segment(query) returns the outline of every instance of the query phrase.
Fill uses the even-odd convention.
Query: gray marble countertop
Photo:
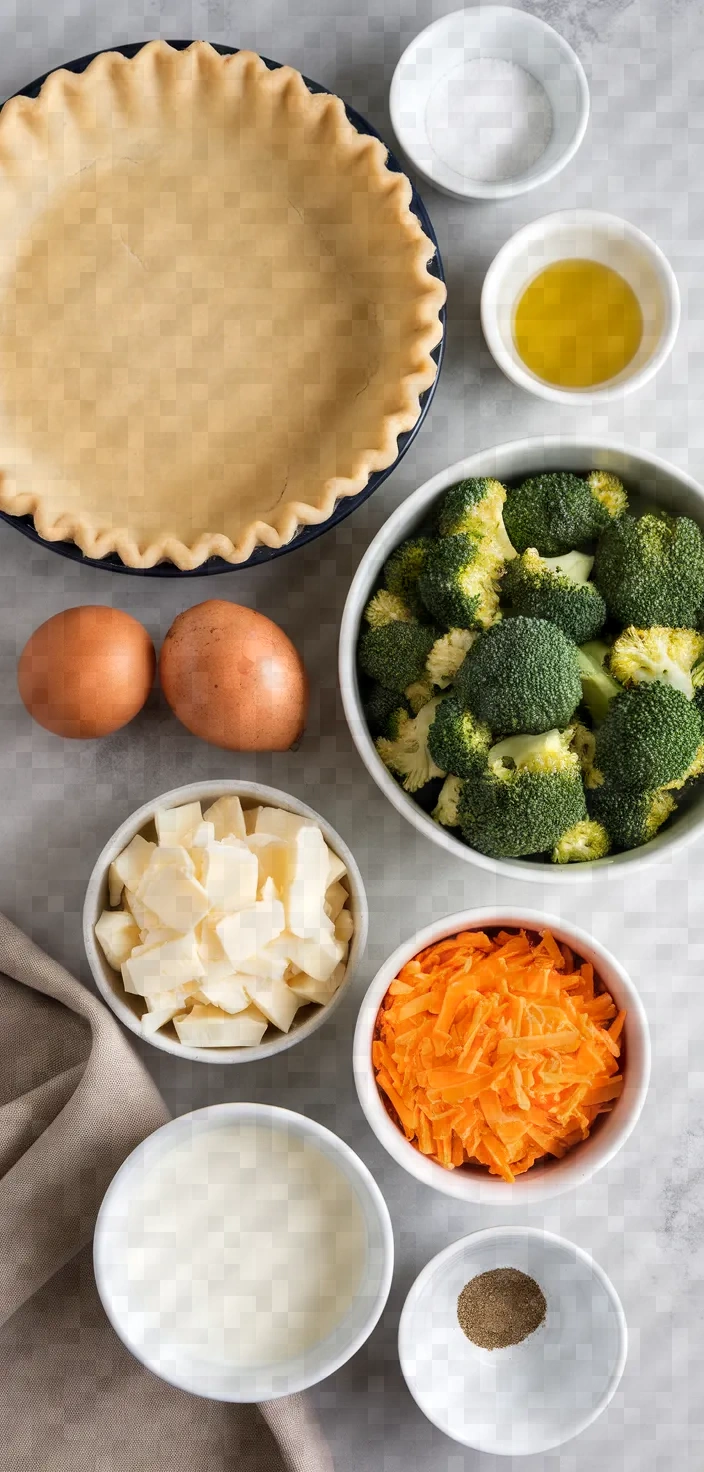
[[[655,450],[704,481],[704,277],[704,0],[532,0],[523,6],[555,24],[580,53],[593,96],[590,128],[577,158],[547,187],[501,204],[460,204],[423,190],[440,243],[450,289],[446,366],[426,425],[397,472],[367,504],[334,532],[285,560],[209,583],[144,580],[79,569],[0,524],[0,811],[2,818],[1,908],[88,984],[79,917],[85,885],[98,850],[120,822],[143,801],[188,780],[226,776],[257,778],[301,796],[325,814],[352,847],[363,870],[371,907],[370,943],[355,989],[332,1021],[307,1042],[271,1062],[227,1069],[184,1062],[141,1048],[174,1113],[223,1099],[252,1098],[283,1104],[322,1120],[354,1145],[379,1180],[393,1216],[398,1263],[388,1307],[365,1349],[313,1394],[341,1472],[495,1472],[514,1463],[465,1451],[431,1427],[411,1400],[400,1375],[395,1346],[399,1309],[415,1275],[434,1253],[469,1230],[514,1219],[512,1213],[462,1207],[415,1183],[382,1152],[361,1116],[352,1082],[350,1044],[358,1000],[383,957],[415,928],[458,908],[490,902],[529,904],[576,920],[617,953],[639,986],[649,1015],[654,1051],[652,1087],[639,1127],[619,1156],[581,1191],[523,1212],[522,1221],[562,1233],[593,1252],[618,1287],[630,1326],[630,1356],[620,1388],[602,1419],[559,1452],[515,1462],[529,1471],[700,1472],[704,1462],[704,998],[702,994],[704,849],[696,846],[630,880],[606,876],[571,889],[501,881],[468,864],[458,864],[412,830],[385,801],[364,770],[346,729],[336,685],[336,633],[350,578],[369,540],[393,508],[428,476],[473,450],[525,435],[586,432]],[[158,694],[129,728],[98,744],[64,744],[30,723],[15,692],[15,660],[31,630],[57,610],[82,602],[112,603],[142,618],[158,644],[177,611],[213,594],[255,605],[279,621],[303,651],[313,683],[311,722],[296,753],[239,757],[197,743],[171,718]],[[580,413],[531,398],[501,378],[481,339],[477,309],[482,276],[499,246],[523,223],[556,208],[581,205],[620,213],[655,237],[674,265],[683,295],[683,322],[673,357],[652,385],[623,402]],[[118,41],[195,36],[254,49],[297,66],[346,98],[392,142],[386,99],[394,64],[412,35],[458,0],[82,0],[0,0],[0,94],[7,95],[53,65]]]

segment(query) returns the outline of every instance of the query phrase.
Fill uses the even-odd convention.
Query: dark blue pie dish
[[[15,516],[0,510],[1,519],[35,543],[77,563],[109,571],[143,577],[172,578],[195,578],[213,574],[239,571],[287,554],[312,541],[340,523],[372,495],[392,473],[419,432],[429,408],[437,385],[444,353],[446,330],[446,312],[444,306],[440,313],[442,337],[431,355],[437,365],[437,373],[433,382],[420,398],[420,412],[413,427],[398,437],[396,458],[388,467],[372,474],[363,490],[351,497],[339,500],[329,518],[321,524],[302,527],[291,540],[280,548],[257,547],[246,561],[234,564],[214,556],[193,570],[181,570],[168,561],[149,568],[127,567],[116,552],[99,559],[86,557],[75,543],[70,541],[48,541],[38,535],[31,515]],[[434,254],[427,267],[430,274],[444,282],[443,268],[435,232],[423,202],[410,180],[412,191],[411,209],[434,247]],[[371,124],[351,107],[345,104],[347,118],[359,133],[379,138],[379,134]],[[61,69],[82,73],[101,51],[62,64]],[[47,72],[14,95],[35,98],[51,72]],[[130,58],[136,55],[146,43],[140,42],[105,48]],[[331,90],[305,77],[306,86],[313,93],[327,93]],[[395,156],[389,150],[386,165],[393,172],[404,172]],[[236,54],[237,48],[212,43],[215,50],[224,55]],[[182,51],[192,44],[192,40],[175,40],[167,44]],[[274,70],[283,64],[262,58],[268,68]]]

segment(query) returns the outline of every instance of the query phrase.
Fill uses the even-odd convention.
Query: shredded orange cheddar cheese
[[[559,1158],[588,1136],[595,1117],[612,1108],[624,1084],[618,1061],[625,1013],[618,1011],[608,991],[595,988],[594,970],[546,931],[539,937],[523,931],[495,933],[466,931],[430,946],[405,965],[388,989],[377,1018],[371,1055],[377,1084],[410,1143],[448,1169],[477,1163],[510,1183],[545,1155]]]

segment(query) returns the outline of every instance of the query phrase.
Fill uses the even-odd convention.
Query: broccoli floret
[[[389,690],[379,684],[375,683],[371,687],[364,703],[364,707],[367,720],[372,735],[391,735],[387,725],[394,713],[400,708],[405,709],[406,716],[411,713],[410,706],[404,697],[400,697],[398,692]]]
[[[469,649],[478,637],[476,632],[455,627],[435,641],[429,655],[426,666],[428,675],[433,684],[439,688],[446,688],[453,680]]]
[[[498,480],[491,478],[470,478],[460,482],[445,493],[440,504],[438,526],[441,537],[465,533],[481,537],[489,535],[495,552],[503,559],[512,559],[516,554],[504,527],[503,510],[507,493],[505,488]]]
[[[457,701],[450,695],[440,701],[428,738],[428,748],[433,759],[443,771],[464,778],[477,766],[485,763],[491,744],[491,732]]]
[[[611,783],[606,783],[587,794],[588,806],[592,817],[606,829],[615,848],[627,850],[640,846],[651,839],[675,810],[676,804],[671,792],[660,789],[643,792],[627,791]]]
[[[594,578],[606,602],[610,617],[622,628],[632,625],[639,628],[662,626],[677,628],[696,628],[704,597],[704,538],[697,524],[689,518],[657,512],[647,514],[638,519],[628,515],[613,523],[599,539],[595,556]]]
[[[371,627],[378,628],[393,622],[415,622],[414,616],[402,599],[382,588],[375,593],[365,609],[364,618]]]
[[[454,694],[495,733],[527,732],[538,733],[568,724],[581,698],[582,690],[577,660],[577,649],[557,626],[545,620],[516,616],[496,624],[480,636],[467,655],[456,677]]]
[[[647,792],[687,778],[702,741],[702,722],[696,706],[679,691],[665,684],[656,682],[622,691],[611,704],[605,721],[596,734],[596,763],[604,778],[604,783],[626,791]]]
[[[595,470],[586,475],[587,484],[592,494],[603,507],[611,520],[615,520],[624,515],[628,507],[628,498],[625,488],[619,478],[613,474],[602,470]]]
[[[428,553],[418,587],[426,608],[437,622],[449,628],[460,627],[467,629],[488,627],[496,615],[498,604],[498,582],[504,565],[491,549],[489,540],[464,533],[444,538],[435,543]]]
[[[391,738],[379,737],[375,744],[382,761],[402,782],[404,789],[409,792],[416,792],[433,778],[444,777],[446,773],[435,764],[428,749],[428,736],[440,699],[436,698],[425,705],[415,717],[400,719],[395,737]]]
[[[380,627],[368,627],[361,635],[358,650],[359,665],[365,674],[386,688],[400,693],[424,675],[426,661],[436,637],[436,630],[420,624],[395,621]]]
[[[504,510],[504,523],[512,545],[520,553],[534,547],[544,557],[556,557],[589,543],[611,524],[612,517],[621,515],[623,510],[616,509],[618,498],[606,491],[600,479],[594,486],[588,480],[569,472],[554,472],[530,478],[509,492]]]
[[[397,547],[386,562],[383,571],[383,580],[386,589],[405,603],[415,615],[423,616],[424,610],[418,591],[418,581],[424,566],[428,552],[433,544],[433,540],[425,536],[418,536],[406,540]]]
[[[704,664],[699,663],[704,657],[704,636],[692,629],[657,626],[643,629],[630,626],[616,639],[611,651],[609,667],[614,676],[622,685],[629,686],[660,681],[680,691],[689,699],[693,698],[696,684],[701,684],[704,679]]]
[[[549,619],[578,645],[598,635],[606,620],[606,605],[596,586],[588,581],[594,560],[586,554],[574,551],[553,559],[543,559],[533,547],[508,564],[501,592],[518,614]]]
[[[572,731],[571,746],[576,753],[580,762],[584,784],[586,788],[592,788],[599,785],[603,782],[603,776],[596,766],[596,740],[594,732],[580,722],[572,722]]]
[[[431,815],[435,821],[445,827],[454,828],[459,826],[458,806],[462,790],[462,781],[458,776],[451,775],[446,778],[439,795],[437,803]]]
[[[561,836],[552,853],[552,862],[559,864],[594,861],[607,855],[611,847],[610,837],[605,828],[597,821],[587,818],[574,825]]]
[[[408,703],[413,714],[417,714],[433,697],[435,693],[432,683],[427,676],[423,677],[407,686],[404,692],[405,698]]]
[[[611,701],[620,693],[622,688],[609,672],[607,666],[611,651],[609,645],[603,641],[589,641],[578,649],[577,655],[582,687],[582,701],[593,720],[598,725],[604,720],[608,712]]]
[[[563,834],[587,816],[579,761],[569,744],[571,732],[552,730],[537,736],[508,738],[490,750],[485,768],[471,774],[464,782],[458,806],[463,839],[478,851],[494,857],[514,857],[551,852]]]

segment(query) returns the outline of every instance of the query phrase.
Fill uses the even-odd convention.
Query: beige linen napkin
[[[169,1117],[160,1095],[107,1008],[0,915],[0,1384],[0,1464],[4,1472],[333,1472],[330,1454],[302,1396],[295,1396],[260,1406],[222,1406],[173,1389],[141,1367],[125,1350],[106,1319],[95,1290],[90,1243],[100,1199],[117,1168],[137,1143]]]

